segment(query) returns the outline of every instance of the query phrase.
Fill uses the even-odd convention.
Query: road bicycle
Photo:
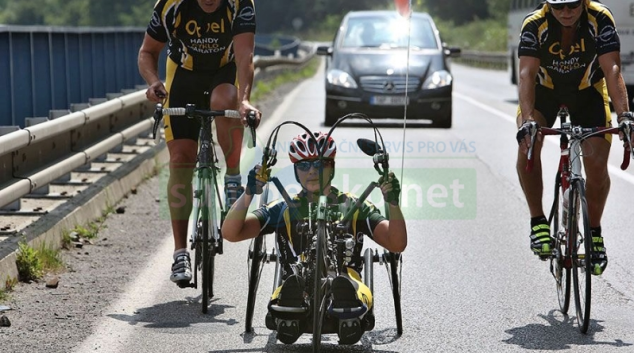
[[[297,227],[300,237],[309,244],[299,256],[298,272],[305,279],[311,303],[310,308],[290,308],[271,305],[271,310],[288,313],[305,314],[307,322],[301,333],[313,333],[313,352],[320,352],[322,334],[337,333],[339,326],[347,320],[340,320],[337,309],[330,308],[332,297],[331,286],[332,280],[345,271],[344,262],[354,237],[349,232],[352,216],[360,207],[370,194],[379,184],[373,181],[368,185],[355,204],[342,215],[337,208],[330,206],[322,188],[318,203],[311,205],[308,219],[302,218],[297,214],[296,203],[292,201],[282,184],[276,177],[270,177],[270,168],[277,163],[277,151],[270,146],[276,146],[277,134],[283,125],[292,124],[299,126],[312,138],[312,132],[301,124],[293,121],[287,121],[277,126],[272,132],[264,149],[260,171],[255,177],[262,181],[268,181],[259,202],[265,204],[270,183],[276,187],[289,208],[290,220],[299,220]],[[247,332],[252,331],[252,321],[258,284],[263,265],[268,262],[276,262],[276,268],[273,289],[282,285],[282,270],[280,254],[277,246],[269,253],[266,248],[264,236],[259,236],[252,240],[248,257],[249,283],[245,328]],[[385,263],[392,288],[398,335],[403,334],[400,293],[402,258],[401,253],[382,252],[368,248],[363,255],[363,282],[373,293],[373,262]],[[362,151],[373,157],[374,168],[381,176],[386,177],[389,170],[389,158],[378,130],[367,116],[355,113],[344,116],[336,122],[328,133],[328,137],[341,121],[351,118],[360,118],[369,122],[374,130],[375,140],[359,139],[358,144]],[[374,305],[364,317],[364,332],[374,328]],[[267,328],[277,329],[271,317],[267,316]],[[345,309],[360,312],[368,309],[363,307]],[[320,185],[323,185],[323,176],[320,172]],[[324,158],[321,150],[319,159]]]
[[[626,141],[621,169],[625,170],[629,164],[629,155],[634,153],[630,151],[630,133],[632,126],[630,121],[625,121],[616,127],[581,127],[568,122],[570,116],[567,107],[562,105],[557,115],[561,122],[560,128],[539,127],[539,131],[544,135],[560,135],[560,160],[555,179],[554,198],[549,215],[549,223],[553,232],[554,245],[550,261],[550,270],[556,282],[559,305],[562,313],[567,314],[570,304],[571,282],[574,286],[574,295],[578,325],[581,332],[586,333],[589,327],[591,304],[591,277],[597,270],[592,266],[593,248],[586,197],[585,180],[582,174],[582,142],[592,136],[623,133]],[[534,122],[530,130],[531,138],[531,147],[528,152],[527,172],[532,169],[532,150],[538,128]]]
[[[194,269],[192,282],[182,281],[176,283],[182,288],[198,288],[198,274],[200,270],[202,290],[202,312],[207,314],[210,301],[214,294],[215,256],[223,253],[223,239],[220,231],[222,223],[228,210],[224,208],[218,181],[220,171],[211,126],[214,119],[219,116],[240,119],[240,113],[235,110],[215,110],[197,109],[195,104],[188,104],[184,107],[177,107],[163,108],[162,104],[156,104],[154,116],[155,122],[153,132],[156,140],[158,136],[159,123],[164,115],[177,116],[184,116],[199,120],[200,128],[196,167],[194,173],[192,208],[189,228],[191,232],[189,240],[190,250],[194,250]],[[255,145],[255,139],[254,116],[250,113],[248,120]]]

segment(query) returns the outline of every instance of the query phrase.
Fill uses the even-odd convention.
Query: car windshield
[[[347,24],[347,28],[341,42],[341,47],[368,47],[391,48],[406,48],[408,44],[408,31],[407,20],[401,16],[392,18],[380,17],[368,17],[350,18]],[[425,18],[411,17],[411,47],[417,49],[434,49],[438,47],[431,22]]]

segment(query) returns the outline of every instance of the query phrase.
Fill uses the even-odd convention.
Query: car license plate
[[[400,105],[405,105],[406,100],[406,96],[372,96],[370,100],[370,104],[375,105],[385,105],[389,106]]]

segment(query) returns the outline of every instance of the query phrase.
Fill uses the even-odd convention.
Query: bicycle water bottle
[[[563,202],[562,219],[562,223],[564,227],[567,227],[568,216],[569,204],[569,199],[570,187],[569,187],[564,191],[563,198]]]

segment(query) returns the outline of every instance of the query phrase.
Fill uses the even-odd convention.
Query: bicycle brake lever
[[[530,139],[531,143],[527,154],[527,162],[526,169],[525,167],[526,172],[531,172],[533,167],[533,150],[536,139],[537,133],[537,129],[536,124],[535,122],[531,122],[530,132]]]
[[[625,121],[621,123],[621,130],[624,135],[624,153],[623,160],[621,166],[621,170],[625,170],[628,168],[630,161],[629,157],[634,158],[634,151],[631,147],[631,139],[632,125],[631,121]]]
[[[158,133],[159,127],[163,117],[162,114],[162,104],[158,103],[156,106],[153,118],[154,118],[153,129],[152,128],[153,136],[153,137],[156,143],[158,143],[160,138],[160,136],[158,136]]]
[[[247,125],[249,126],[252,138],[252,145],[248,146],[248,148],[254,148],[256,144],[256,130],[255,126],[256,118],[255,111],[250,111],[247,115]]]

